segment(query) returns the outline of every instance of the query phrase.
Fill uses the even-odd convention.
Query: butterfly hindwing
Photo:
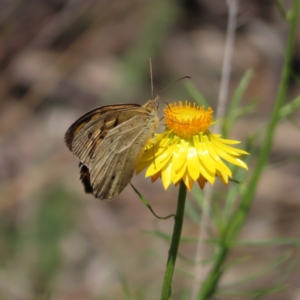
[[[117,195],[127,186],[131,179],[135,170],[136,164],[139,159],[148,140],[152,136],[151,121],[152,119],[146,114],[139,114],[128,121],[123,123],[122,126],[112,129],[103,141],[100,147],[96,149],[95,158],[91,161],[90,172],[91,185],[93,188],[93,193],[95,197],[102,199],[109,199],[114,197]],[[102,158],[106,156],[106,160]]]

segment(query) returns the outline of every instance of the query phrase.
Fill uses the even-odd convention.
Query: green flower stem
[[[180,240],[183,222],[185,206],[186,196],[187,190],[185,185],[183,181],[180,182],[179,190],[177,206],[173,231],[171,243],[165,272],[163,285],[162,289],[161,300],[168,300],[171,295],[171,286],[174,269]]]
[[[211,298],[216,290],[223,271],[223,265],[231,246],[231,241],[234,240],[246,217],[255,194],[256,189],[261,175],[270,153],[276,126],[280,118],[280,111],[286,97],[288,82],[291,70],[291,63],[293,55],[295,42],[297,25],[300,5],[300,0],[294,0],[292,9],[288,19],[290,28],[285,56],[285,63],[283,68],[282,75],[274,107],[266,133],[265,142],[262,147],[256,169],[247,186],[247,190],[244,194],[241,202],[232,220],[227,225],[222,234],[218,250],[217,256],[215,260],[214,265],[201,287],[198,297],[199,300],[206,300]]]
[[[296,36],[299,12],[300,4],[300,0],[294,0],[289,21],[290,28],[285,55],[285,63],[283,67],[280,84],[278,90],[274,106],[266,132],[265,139],[265,143],[263,144],[255,171],[247,186],[247,190],[231,223],[231,225],[226,235],[233,240],[242,225],[248,212],[256,191],[258,183],[266,163],[267,163],[272,146],[275,130],[280,119],[280,112],[286,98],[288,84],[291,72],[291,66],[295,45]]]

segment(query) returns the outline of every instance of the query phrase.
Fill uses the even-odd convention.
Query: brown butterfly
[[[77,156],[80,161],[80,179],[84,186],[86,193],[91,193],[97,198],[102,200],[111,199],[120,194],[130,181],[134,173],[136,165],[142,154],[147,141],[152,137],[159,123],[158,109],[159,97],[157,96],[147,101],[143,106],[136,104],[121,104],[104,106],[93,110],[87,113],[77,120],[67,131],[65,135],[65,142],[70,151]]]

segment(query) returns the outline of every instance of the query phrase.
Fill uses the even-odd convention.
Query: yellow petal
[[[209,135],[209,138],[213,144],[221,150],[231,155],[235,155],[248,154],[246,151],[236,148],[228,146],[221,142],[220,141],[219,139],[214,137],[213,135]]]
[[[146,168],[152,163],[152,161],[148,162],[150,161],[143,162],[139,161],[137,166],[136,169],[136,174],[138,174]]]
[[[218,171],[217,170],[217,175],[224,184],[227,185],[228,183],[228,176],[225,174]]]
[[[216,163],[216,169],[226,174],[231,177],[232,175],[232,173],[230,169],[224,163],[216,152],[214,147],[213,146],[213,145],[206,136],[202,136],[210,156]]]
[[[211,173],[214,174],[215,174],[216,170],[216,164],[212,159],[210,156],[210,154],[205,144],[205,143],[199,141],[199,136],[195,136],[194,139],[194,144],[197,150],[199,159],[202,161],[203,165],[205,165],[207,170]]]
[[[248,169],[247,165],[241,160],[240,159],[230,155],[228,153],[224,152],[221,150],[217,148],[215,148],[217,154],[225,160],[231,163],[244,168],[247,169]]]
[[[148,146],[146,150],[144,152],[139,162],[143,163],[144,162],[153,160],[154,157],[159,157],[168,147],[168,142],[169,142],[167,138],[162,140],[162,137],[158,137],[157,140],[154,145],[152,141],[150,145],[149,143]],[[163,135],[164,134],[160,135],[163,136]]]
[[[193,179],[195,182],[198,178],[200,173],[200,167],[198,158],[197,154],[197,150],[193,147],[191,147],[188,149],[187,162],[187,169],[189,174]]]
[[[161,173],[159,172],[157,173],[152,176],[151,175],[151,179],[152,183],[156,181],[157,179],[161,177]]]
[[[194,181],[187,170],[186,170],[185,174],[184,174],[182,179],[184,182],[188,190],[190,191],[192,188]]]
[[[220,135],[210,134],[213,136],[217,138],[218,138],[218,140],[222,143],[226,144],[230,144],[234,145],[236,144],[240,144],[241,142],[236,140],[232,140],[220,138],[217,136],[221,136]]]
[[[156,165],[153,163],[152,162],[150,166],[147,170],[146,173],[146,177],[152,176],[157,173],[160,172],[160,168],[159,170]]]
[[[198,179],[198,183],[201,189],[203,189],[205,185],[206,181],[206,180],[201,174],[200,177]]]
[[[176,145],[175,149],[174,147],[172,162],[172,177],[174,176],[183,169],[186,163],[188,147],[188,143],[182,140],[180,140],[180,143]]]
[[[170,150],[169,148],[167,152],[166,150],[165,152],[152,162],[150,166],[147,170],[146,173],[146,177],[154,175],[156,173],[162,169],[168,160],[172,155],[172,151],[168,151]]]
[[[215,179],[215,174],[216,170],[215,166],[215,162],[210,158],[209,153],[204,143],[199,142],[199,137],[196,137],[194,140],[195,145],[197,148],[198,159],[199,163],[200,173],[204,178],[212,184],[214,183]]]
[[[169,161],[164,167],[161,172],[161,176],[163,184],[165,191],[168,188],[172,181],[171,176],[172,170],[172,166],[171,159],[170,157]]]

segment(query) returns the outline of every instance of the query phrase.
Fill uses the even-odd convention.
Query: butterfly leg
[[[155,170],[156,168],[155,153],[154,149],[155,143],[155,135],[156,134],[152,133],[152,148],[153,152],[154,164]]]

